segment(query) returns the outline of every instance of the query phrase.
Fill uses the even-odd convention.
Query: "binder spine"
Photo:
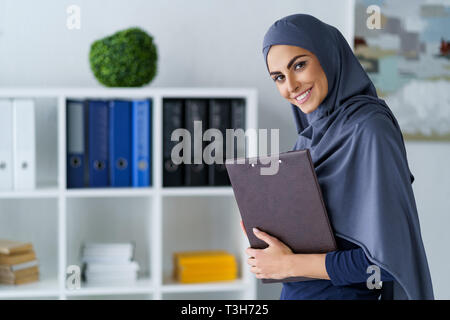
[[[208,128],[207,100],[201,99],[187,99],[186,104],[185,127],[190,132],[191,140],[191,163],[185,165],[185,185],[190,186],[203,186],[208,185],[208,171],[206,165],[203,160],[203,156],[201,163],[194,163],[195,151],[200,152],[203,154],[204,144],[202,137],[197,137],[194,134],[194,129],[195,121],[201,121],[202,127],[202,132],[206,131]],[[202,141],[195,141],[196,139],[201,140]]]
[[[89,177],[89,187],[105,187],[109,185],[109,176],[108,145],[109,141],[108,120],[108,106],[106,101],[90,101],[89,104]]]
[[[238,129],[243,129],[245,132],[245,99],[233,99],[231,102],[231,128],[235,130]],[[234,150],[232,150],[233,154],[232,158],[242,158],[246,156],[245,140],[243,145],[237,143],[235,137],[234,145]]]
[[[215,162],[208,166],[209,172],[208,177],[210,186],[219,186],[230,185],[230,183],[224,163],[226,152],[226,129],[230,127],[230,99],[211,99],[209,107],[209,128],[219,129],[222,137],[222,144],[215,143],[216,150],[212,151],[211,155],[216,158],[216,162],[220,160],[220,164]],[[220,148],[221,155],[216,154],[217,148]]]
[[[137,187],[144,187],[150,185],[150,129],[150,104],[149,100],[137,100],[132,102],[132,147],[132,186]]]
[[[152,122],[153,118],[152,114],[153,110],[152,105],[152,100],[147,100],[148,104],[148,125],[148,145],[149,149],[148,156],[148,186],[152,186],[153,175],[152,174],[153,169],[152,160],[152,149],[153,129]]]
[[[0,190],[9,190],[13,189],[13,110],[12,101],[8,99],[2,99],[0,102],[0,112],[3,114],[0,118]]]
[[[35,118],[34,101],[27,99],[15,99],[13,103],[13,142],[14,174],[14,188],[19,190],[24,189],[34,189],[36,185],[35,170]]]
[[[184,128],[184,104],[182,99],[165,99],[163,103],[163,157],[162,161],[163,165],[163,186],[166,187],[184,186],[184,171],[185,167],[184,163],[174,164],[171,157],[171,153],[174,146],[181,142],[175,141],[171,141],[171,135],[173,131],[180,128]],[[181,151],[180,156],[183,156],[183,151]]]
[[[131,102],[114,100],[109,102],[109,138],[110,142],[109,147],[110,181],[110,185],[114,187],[127,187],[131,186]]]
[[[85,106],[83,101],[67,100],[67,158],[67,188],[81,188],[85,186],[84,179],[85,162],[84,129],[84,110]]]

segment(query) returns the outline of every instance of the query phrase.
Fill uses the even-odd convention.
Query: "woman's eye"
[[[276,82],[280,80],[283,80],[279,78],[284,76],[280,75],[275,77],[272,79]]]
[[[295,70],[302,69],[306,63],[306,61],[301,61],[303,62],[298,62],[300,63],[296,64],[294,68]]]
[[[294,65],[294,70],[300,70],[304,68],[307,62],[306,61],[302,61]],[[278,82],[283,80],[283,75],[279,75],[273,78],[273,80],[274,82]]]

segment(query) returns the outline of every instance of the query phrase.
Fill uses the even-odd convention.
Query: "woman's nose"
[[[299,87],[297,82],[295,78],[293,77],[287,77],[287,81],[288,91],[291,93],[295,93]]]

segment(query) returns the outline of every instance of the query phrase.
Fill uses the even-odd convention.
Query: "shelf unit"
[[[36,105],[36,173],[37,189],[29,191],[0,191],[0,237],[33,242],[40,265],[40,282],[15,286],[0,285],[0,299],[234,299],[256,299],[256,278],[250,273],[246,260],[245,249],[249,245],[239,226],[239,212],[231,187],[162,187],[162,107],[164,98],[244,98],[246,103],[245,124],[247,129],[257,129],[257,93],[255,89],[246,88],[0,88],[0,98],[33,98]],[[152,186],[147,188],[116,188],[66,189],[66,99],[108,99],[136,99],[147,98],[152,100]],[[97,287],[82,283],[81,289],[66,289],[66,267],[72,264],[80,265],[78,254],[81,241],[125,241],[137,238],[135,258],[141,267],[137,283],[132,286],[107,286]],[[179,284],[170,279],[172,252],[180,250],[215,249],[219,247],[235,253],[239,266],[239,279],[233,281],[193,284]],[[257,145],[249,141],[246,146],[246,156],[257,156]]]

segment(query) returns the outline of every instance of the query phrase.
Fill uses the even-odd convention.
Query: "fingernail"
[[[258,229],[254,227],[253,230],[255,232],[259,232],[259,230]]]

